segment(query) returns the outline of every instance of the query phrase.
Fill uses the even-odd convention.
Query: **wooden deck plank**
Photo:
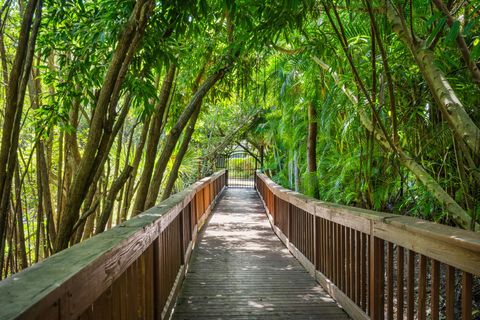
[[[201,234],[198,245],[193,254],[191,263],[174,310],[173,319],[338,319],[348,319],[347,315],[308,273],[290,253],[272,231],[261,202],[256,192],[252,189],[227,189],[215,209],[207,226]]]

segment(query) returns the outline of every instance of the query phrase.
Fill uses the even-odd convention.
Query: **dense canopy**
[[[326,201],[418,217],[474,231],[480,220],[480,4],[475,1],[449,0],[324,1],[306,0],[272,1],[241,0],[199,1],[169,0],[2,0],[0,4],[1,126],[0,169],[0,279],[18,271],[54,253],[112,227],[141,212],[216,169],[217,158],[240,145],[265,158],[262,169],[281,185]]]

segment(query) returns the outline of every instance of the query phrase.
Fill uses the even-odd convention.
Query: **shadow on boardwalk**
[[[272,231],[261,202],[256,192],[252,189],[227,189],[214,211],[207,226],[201,234],[199,244],[194,253],[189,270],[177,301],[173,319],[348,319],[347,315],[335,302],[314,280],[288,251]]]

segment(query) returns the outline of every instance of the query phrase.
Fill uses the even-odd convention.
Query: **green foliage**
[[[139,47],[134,53],[119,91],[119,101],[109,110],[115,121],[125,109],[128,115],[110,148],[95,194],[102,206],[114,180],[124,166],[133,164],[137,151],[142,142],[141,131],[154,114],[161,92],[162,82],[170,65],[175,64],[177,69],[161,131],[160,144],[156,150],[158,158],[169,134],[198,87],[212,74],[228,66],[227,72],[205,97],[193,137],[182,163],[175,186],[175,192],[214,170],[214,156],[233,151],[241,142],[247,145],[258,155],[265,150],[263,169],[277,182],[286,187],[317,196],[322,200],[378,210],[411,215],[449,224],[453,223],[448,211],[401,162],[397,153],[381,146],[365,128],[359,116],[360,111],[380,130],[390,137],[394,137],[394,121],[398,138],[395,143],[430,175],[439,186],[470,214],[480,217],[478,155],[469,151],[444,118],[411,52],[386,19],[383,0],[371,2],[391,75],[395,101],[396,122],[393,117],[386,70],[378,40],[372,37],[372,27],[365,1],[255,1],[251,0],[197,1],[166,0],[157,1]],[[22,198],[11,201],[22,206],[30,262],[50,254],[45,221],[37,220],[44,212],[36,153],[41,143],[46,158],[52,204],[56,218],[60,216],[90,133],[90,126],[107,70],[135,2],[131,0],[45,0],[33,69],[22,114],[18,153]],[[474,81],[457,44],[457,37],[463,37],[472,59],[478,65],[480,56],[480,7],[476,2],[454,3],[452,14],[455,20],[450,27],[444,14],[426,0],[412,2],[412,13],[408,3],[394,1],[406,20],[407,26],[420,42],[423,50],[432,50],[434,60],[474,123],[480,123],[480,88]],[[14,59],[21,19],[20,6],[23,2],[14,1],[1,16],[4,53],[0,99],[4,105],[8,72]],[[318,130],[316,140],[316,173],[307,172],[308,108],[312,104],[316,109]],[[134,191],[145,163],[144,149],[139,149],[139,167],[129,182]],[[125,202],[126,189],[117,197],[113,217],[121,221]],[[169,175],[178,153],[179,142],[167,166],[165,177]],[[357,79],[362,81],[375,109],[374,113]],[[45,250],[34,257],[38,231],[40,247]],[[319,66],[313,58],[320,60],[332,69],[327,70]],[[347,42],[345,49],[335,27]],[[326,14],[327,7],[333,18],[333,26]],[[245,165],[240,159],[234,171]],[[350,62],[344,49],[352,56]],[[356,76],[350,64],[355,66]]]

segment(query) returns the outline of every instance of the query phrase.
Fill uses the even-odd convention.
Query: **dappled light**
[[[173,319],[192,319],[208,317],[226,317],[234,314],[254,318],[317,319],[332,319],[347,318],[346,314],[338,307],[336,303],[306,271],[281,242],[272,230],[263,206],[254,189],[227,189],[213,213],[200,237],[198,248],[193,255],[191,264],[174,310]]]
[[[319,318],[480,320],[480,0],[33,0],[0,0],[0,319],[102,319],[198,319],[298,319]]]

